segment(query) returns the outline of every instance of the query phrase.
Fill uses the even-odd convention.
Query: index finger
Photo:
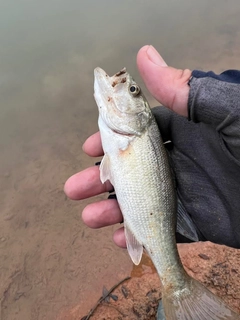
[[[70,177],[66,182],[64,188],[65,193],[70,199],[75,200],[80,200],[84,199],[107,192],[113,189],[113,188],[108,180],[103,184],[100,180],[100,172],[98,166],[93,166],[95,167],[90,167]]]
[[[94,157],[98,157],[103,155],[102,143],[101,142],[100,132],[97,132],[89,137],[85,142],[82,147],[84,152],[90,156]]]

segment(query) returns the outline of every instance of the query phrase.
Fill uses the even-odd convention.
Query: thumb
[[[189,93],[189,89],[188,82],[191,76],[191,71],[187,69],[185,70],[181,70],[169,67],[160,55],[153,46],[143,46],[139,51],[137,57],[137,64],[140,74],[144,81],[146,86],[152,95],[162,104],[180,115],[187,116],[188,113],[187,108],[188,97]]]

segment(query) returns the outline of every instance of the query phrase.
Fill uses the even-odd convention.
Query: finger
[[[82,218],[85,224],[90,227],[93,228],[99,228],[111,225],[118,223],[121,223],[123,219],[117,200],[113,199],[106,199],[108,200],[104,200],[87,205],[84,209],[82,213]]]
[[[93,166],[82,171],[70,177],[66,182],[64,188],[65,193],[70,199],[75,200],[79,200],[84,199],[112,190],[113,188],[109,181],[106,181],[103,185],[100,179],[100,172],[98,166]]]
[[[100,133],[98,132],[89,137],[85,142],[82,147],[84,152],[90,156],[95,157],[102,156],[103,154],[102,144],[101,142]]]
[[[166,63],[156,50],[151,46],[145,46],[139,50],[137,57],[137,64],[141,75],[147,87],[150,92],[160,103],[176,112],[181,115],[187,116],[187,105],[189,90],[188,82],[191,76],[191,71],[187,69],[185,70],[180,70],[170,67],[168,67]]]
[[[126,248],[126,241],[124,232],[124,228],[123,227],[115,231],[114,236],[113,234],[113,239],[116,245],[117,245],[122,248]]]

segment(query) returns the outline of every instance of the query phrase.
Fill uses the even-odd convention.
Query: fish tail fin
[[[227,306],[223,301],[194,279],[191,279],[191,285],[188,292],[181,292],[178,294],[172,295],[169,297],[164,291],[162,300],[164,312],[166,319],[177,320],[232,320],[240,320],[240,315],[237,314]]]

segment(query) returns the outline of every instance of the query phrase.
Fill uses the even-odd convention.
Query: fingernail
[[[167,66],[167,65],[158,52],[154,47],[150,45],[148,49],[147,50],[147,54],[150,60],[155,64],[161,66]]]

